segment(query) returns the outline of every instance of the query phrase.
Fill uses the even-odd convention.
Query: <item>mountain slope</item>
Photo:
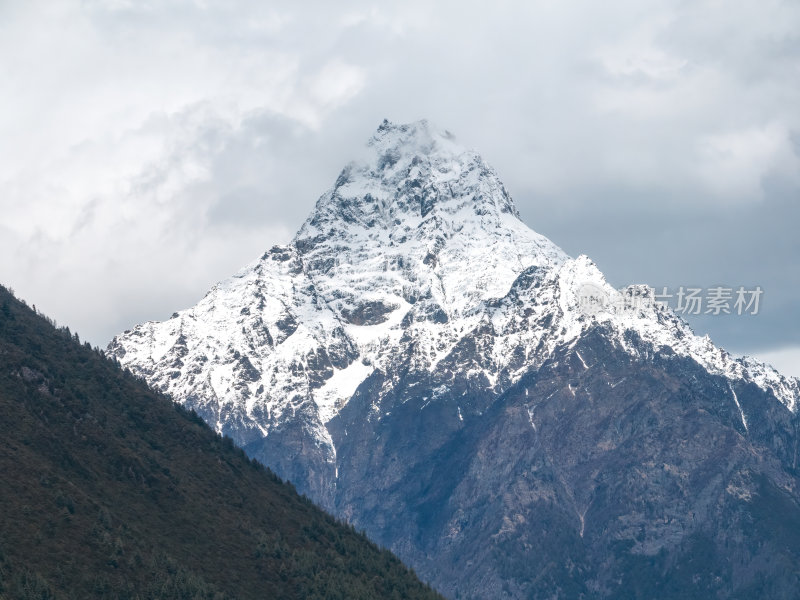
[[[424,121],[407,125],[382,124],[370,141],[367,159],[347,166],[289,245],[273,248],[234,277],[215,286],[200,303],[162,323],[147,322],[115,338],[108,348],[123,364],[187,406],[330,509],[362,527],[409,561],[451,596],[536,597],[621,594],[628,567],[642,560],[659,564],[647,581],[656,581],[675,568],[699,577],[699,566],[685,563],[702,541],[710,561],[738,561],[747,567],[720,576],[720,588],[702,587],[700,593],[729,595],[769,576],[782,591],[794,584],[793,570],[776,579],[773,565],[790,563],[796,548],[766,545],[769,560],[758,553],[758,497],[781,498],[790,516],[797,502],[797,405],[800,383],[750,359],[737,359],[700,337],[670,311],[657,305],[644,286],[615,291],[587,257],[570,258],[549,240],[525,227],[496,173],[479,157]],[[586,307],[587,288],[606,302]],[[716,444],[724,442],[733,462],[721,460]],[[737,516],[727,526],[719,514]]]
[[[216,435],[199,419],[149,390],[146,386],[63,331],[58,331],[0,287],[0,471],[3,480],[0,486],[0,598],[378,598],[438,598],[390,554],[329,517],[226,440]]]

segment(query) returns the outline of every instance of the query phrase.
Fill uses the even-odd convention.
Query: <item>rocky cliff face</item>
[[[389,546],[452,597],[554,597],[667,594],[728,595],[768,584],[776,595],[793,588],[800,542],[797,467],[798,382],[752,360],[735,358],[692,332],[681,319],[651,301],[646,288],[612,289],[588,257],[570,258],[549,240],[525,227],[496,173],[481,159],[423,121],[405,126],[384,122],[370,141],[368,159],[347,166],[289,245],[273,248],[234,277],[215,286],[201,302],[162,323],[146,323],[115,338],[108,348],[122,363],[186,405],[312,497]],[[776,533],[777,521],[793,524],[787,539]]]

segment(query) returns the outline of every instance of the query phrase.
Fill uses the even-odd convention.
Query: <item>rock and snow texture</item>
[[[410,362],[415,369],[433,371],[463,338],[488,325],[493,333],[491,346],[471,376],[485,378],[499,387],[511,385],[524,371],[543,362],[557,346],[576,340],[593,323],[610,323],[623,345],[630,329],[656,346],[667,345],[680,355],[692,357],[709,370],[735,380],[753,381],[793,409],[800,394],[797,380],[782,377],[774,369],[748,359],[737,359],[691,332],[685,323],[668,311],[650,306],[637,311],[610,307],[589,316],[578,304],[580,287],[592,283],[612,297],[619,295],[586,256],[570,259],[560,248],[522,223],[512,201],[495,172],[478,155],[459,146],[448,132],[438,132],[425,121],[405,125],[382,124],[369,142],[369,160],[348,165],[288,246],[275,247],[230,279],[217,284],[195,307],[178,312],[169,321],[144,323],[112,340],[108,351],[159,389],[199,411],[219,432],[230,433],[244,447],[269,434],[271,428],[301,411],[331,462],[336,454],[324,425],[347,403],[357,388],[375,369],[386,373],[396,362]]]
[[[707,597],[725,597],[767,580],[774,598],[797,586],[780,573],[788,573],[786,547],[774,544],[773,529],[748,526],[761,514],[779,511],[800,520],[798,381],[748,358],[736,358],[691,331],[678,316],[648,300],[649,289],[640,285],[615,291],[588,257],[572,258],[521,222],[512,201],[492,167],[423,120],[406,126],[384,122],[369,142],[367,160],[347,165],[289,245],[275,247],[231,278],[218,284],[196,305],[163,322],[147,322],[114,338],[107,349],[124,365],[192,410],[311,497],[393,550],[449,596],[502,598],[612,596],[627,585],[626,564],[654,570],[648,577],[657,582],[671,567],[690,592],[702,584]],[[742,565],[735,577],[722,571],[732,564]],[[586,305],[587,291],[606,302]]]

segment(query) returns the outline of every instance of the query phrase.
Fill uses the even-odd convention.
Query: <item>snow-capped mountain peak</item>
[[[615,290],[588,256],[573,258],[523,223],[496,172],[477,155],[425,121],[400,126],[384,121],[370,140],[364,156],[346,167],[289,244],[274,247],[233,277],[214,286],[199,303],[163,322],[147,322],[112,339],[109,352],[153,385],[199,413],[207,422],[341,517],[367,527],[374,536],[422,568],[455,596],[459,586],[492,598],[509,585],[512,597],[531,597],[530,583],[547,565],[568,563],[548,554],[572,534],[572,547],[592,554],[598,579],[587,589],[614,591],[607,560],[629,542],[631,552],[659,556],[660,549],[683,548],[693,557],[692,537],[717,509],[755,496],[752,474],[768,470],[781,490],[796,490],[799,382],[749,358],[736,358],[694,333],[682,319],[655,302],[652,290],[644,285]],[[536,552],[541,547],[544,560],[519,582],[507,579],[508,551],[525,557],[514,564],[526,565]],[[732,532],[723,545],[741,538],[733,507]],[[592,569],[575,568],[576,577],[583,578]]]
[[[453,369],[453,376],[480,382],[496,394],[545,361],[555,349],[574,342],[594,326],[606,326],[619,344],[636,353],[630,331],[655,349],[666,346],[679,355],[690,357],[715,374],[756,383],[794,410],[800,391],[799,383],[753,361],[736,359],[694,334],[680,318],[652,303],[632,310],[622,296],[646,294],[646,288],[615,291],[588,257],[569,258],[560,248],[522,223],[511,198],[494,170],[475,153],[460,146],[450,133],[439,131],[426,121],[399,126],[384,120],[367,145],[366,157],[345,167],[332,188],[319,199],[313,212],[289,245],[274,248],[231,279],[216,285],[199,304],[162,323],[146,323],[113,339],[109,350],[156,386],[193,407],[220,430],[230,433],[243,445],[258,443],[291,421],[300,419],[329,464],[335,463],[335,449],[325,426],[350,400],[360,385],[373,375],[400,379],[402,373]],[[594,311],[583,306],[587,289],[604,297],[605,304]],[[464,344],[480,339],[483,350],[462,365]]]
[[[337,228],[347,229],[357,226],[392,230],[406,221],[419,225],[430,221],[447,220],[463,221],[468,215],[478,218],[487,226],[498,227],[502,222],[502,215],[518,216],[515,206],[493,169],[486,164],[479,155],[459,145],[450,133],[436,131],[426,120],[402,126],[384,121],[367,145],[367,153],[361,160],[349,163],[340,174],[333,188],[319,200],[313,214],[298,234],[298,239],[307,239]]]

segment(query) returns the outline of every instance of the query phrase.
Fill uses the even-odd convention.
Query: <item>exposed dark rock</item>
[[[354,308],[344,308],[341,312],[342,317],[346,322],[356,325],[376,325],[385,322],[393,311],[397,309],[397,306],[381,302],[382,301],[366,301],[358,303]]]

